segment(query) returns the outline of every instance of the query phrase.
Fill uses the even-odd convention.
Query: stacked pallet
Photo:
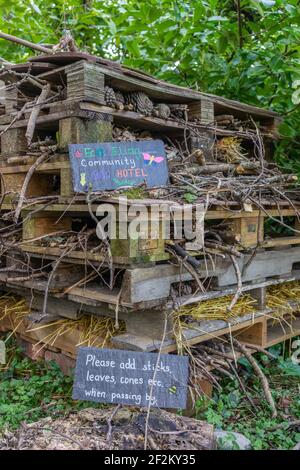
[[[0,164],[1,182],[1,260],[0,277],[2,289],[26,298],[34,322],[52,323],[61,318],[78,321],[84,314],[114,319],[116,330],[121,320],[126,326],[110,339],[114,347],[145,351],[156,351],[164,340],[162,351],[176,351],[178,338],[176,314],[182,307],[230,295],[227,318],[194,320],[182,327],[180,333],[181,343],[192,345],[232,332],[243,341],[261,346],[271,344],[267,338],[268,320],[271,309],[266,306],[266,287],[299,278],[300,247],[298,211],[300,195],[294,175],[282,175],[273,161],[274,143],[278,136],[279,116],[274,112],[165,83],[135,70],[84,53],[59,53],[34,57],[29,62],[5,68],[0,77],[6,84],[5,113],[0,116],[1,150]],[[146,139],[159,138],[164,141],[169,163],[170,185],[163,188],[140,188],[88,194],[74,193],[68,150],[68,144]],[[111,240],[108,246],[97,238],[93,214],[101,202],[109,202],[119,207],[119,194],[129,195],[136,202],[145,204],[149,211],[163,200],[172,212],[174,204],[188,202],[194,206],[201,203],[205,206],[204,245],[198,247],[183,240],[164,239],[164,219],[158,219],[158,238]],[[251,313],[231,315],[233,307],[244,292],[256,300]],[[277,335],[276,342],[294,334],[293,328],[288,335]],[[274,235],[274,224],[283,230]]]

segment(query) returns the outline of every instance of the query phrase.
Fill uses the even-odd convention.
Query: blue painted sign
[[[126,186],[137,186],[144,183],[146,187],[165,186],[168,182],[168,170],[165,151],[164,144],[161,140],[144,140],[146,141],[123,142],[115,142],[84,144],[69,144],[69,155],[71,164],[73,179],[73,187],[75,192],[88,192],[89,190],[96,191],[117,189]]]

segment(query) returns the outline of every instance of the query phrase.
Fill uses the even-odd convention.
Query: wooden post
[[[255,306],[256,309],[262,311],[266,309],[266,287],[261,287],[250,290],[249,289],[249,293],[257,302],[257,304]]]
[[[237,331],[234,335],[236,339],[242,342],[260,346],[265,347],[267,339],[267,321],[265,315],[261,321],[256,323],[251,326]]]
[[[36,173],[32,177],[29,182],[25,195],[27,197],[34,197],[45,196],[50,195],[53,191],[52,181],[50,176],[46,174],[41,174]],[[19,195],[23,185],[26,176],[26,172],[18,173],[2,173],[1,190],[3,192],[7,192],[8,194],[7,199],[14,199],[15,195]]]
[[[258,217],[243,217],[232,220],[232,225],[233,232],[236,236],[236,238],[242,246],[246,248],[255,246],[264,239],[264,217],[260,217],[260,223]]]
[[[145,222],[148,223],[148,229],[146,233],[140,232],[138,238],[134,239],[130,237],[127,230],[127,239],[122,239],[119,232],[120,226],[117,220],[116,239],[112,238],[110,242],[112,255],[114,257],[123,258],[126,263],[141,263],[153,261],[158,261],[168,259],[169,255],[165,251],[165,246],[164,231],[165,223],[162,217],[158,219],[156,230],[152,230],[151,222],[146,220]]]
[[[202,100],[192,102],[188,104],[188,116],[190,121],[196,119],[201,124],[207,125],[208,124],[212,125],[214,122],[214,104],[212,100],[206,99],[200,99]]]
[[[27,148],[27,141],[25,136],[26,128],[12,128],[9,129],[1,135],[1,154],[3,157],[23,155],[26,154]]]
[[[12,86],[12,87],[6,89],[5,92],[5,110],[6,114],[10,114],[14,112],[18,111],[19,107],[20,107],[18,101],[18,90],[17,88]]]
[[[66,231],[71,230],[72,226],[72,221],[71,217],[65,216],[59,220],[57,215],[51,216],[40,214],[33,217],[30,217],[23,222],[23,240],[28,240],[45,235],[60,231]]]
[[[65,67],[65,72],[67,76],[67,98],[71,100],[76,100],[89,101],[105,105],[104,92],[104,75],[97,64],[82,60]]]
[[[67,197],[74,195],[72,179],[72,173],[71,168],[62,168],[60,171],[60,196]]]

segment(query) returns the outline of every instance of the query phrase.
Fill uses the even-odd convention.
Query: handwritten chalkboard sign
[[[77,358],[73,391],[73,398],[104,403],[122,404],[145,407],[151,402],[151,406],[165,408],[178,408],[182,409],[186,408],[188,372],[188,356],[161,354],[159,358],[157,353],[147,353],[108,349],[101,349],[89,347],[84,347],[79,349]],[[157,364],[157,373],[154,373]]]
[[[168,180],[168,171],[166,158],[164,144],[161,140],[144,140],[146,141],[124,142],[115,142],[84,144],[73,144],[69,145],[69,154],[71,163],[73,179],[73,187],[75,192],[87,192],[89,188],[93,191],[111,190],[126,186],[136,186],[144,182],[147,187],[163,186],[167,184]]]

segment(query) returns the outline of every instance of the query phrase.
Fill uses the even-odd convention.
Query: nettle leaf
[[[185,200],[189,203],[190,203],[194,202],[197,198],[197,196],[191,193],[185,193],[184,196],[183,196]]]

